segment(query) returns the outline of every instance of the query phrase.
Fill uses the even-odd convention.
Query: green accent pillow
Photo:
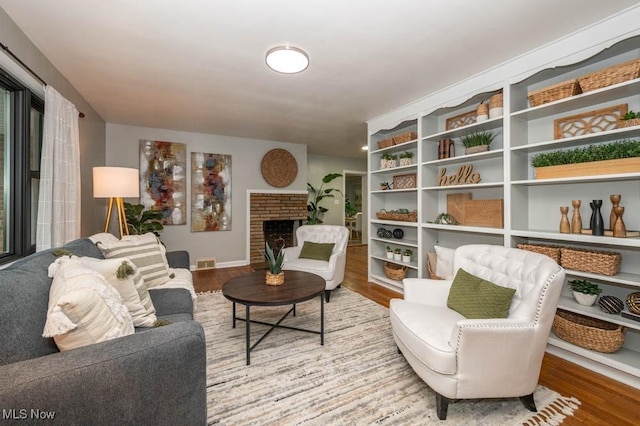
[[[328,261],[331,255],[335,244],[333,243],[317,243],[305,241],[302,248],[300,253],[299,258],[303,258],[319,260]]]
[[[469,319],[507,318],[510,305],[516,289],[499,286],[467,272],[462,269],[459,269],[453,281],[447,301],[447,306]]]

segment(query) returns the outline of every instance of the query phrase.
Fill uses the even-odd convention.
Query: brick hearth
[[[302,194],[272,193],[250,193],[250,263],[252,264],[264,262],[263,258],[259,251],[264,249],[263,222],[270,220],[305,220],[307,216],[306,206],[308,197],[306,193]]]

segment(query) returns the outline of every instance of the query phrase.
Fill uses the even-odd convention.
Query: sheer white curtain
[[[36,246],[37,251],[59,246],[80,236],[80,170],[79,147],[78,112],[75,106],[51,87],[47,86],[45,90],[45,105],[40,184],[37,219]]]

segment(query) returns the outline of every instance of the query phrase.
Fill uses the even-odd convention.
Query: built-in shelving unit
[[[640,30],[635,23],[640,20],[640,6],[616,17],[514,60],[369,122],[369,184],[370,190],[369,247],[369,280],[402,292],[402,282],[390,279],[384,275],[385,246],[409,247],[415,252],[411,262],[407,266],[407,277],[428,277],[426,255],[436,245],[454,248],[463,244],[476,243],[496,244],[514,247],[521,243],[553,244],[584,249],[621,252],[623,258],[621,272],[613,277],[567,269],[567,279],[586,279],[600,284],[604,293],[624,299],[629,292],[640,291],[640,238],[621,238],[559,233],[560,206],[568,206],[573,212],[571,200],[582,200],[581,213],[584,223],[588,223],[590,214],[589,202],[594,199],[603,199],[602,213],[607,225],[611,206],[609,195],[621,193],[625,212],[624,219],[628,230],[640,230],[640,172],[537,180],[530,160],[539,153],[613,142],[625,139],[640,139],[640,126],[605,130],[595,133],[555,138],[554,122],[559,119],[625,103],[629,110],[640,111],[640,78],[634,79],[538,106],[530,106],[527,96],[530,92],[587,74],[640,56]],[[636,387],[640,388],[640,322],[605,313],[598,308],[577,305],[567,288],[560,299],[559,308],[625,326],[627,330],[624,347],[616,353],[606,354],[584,349],[551,336],[548,351]],[[447,211],[447,194],[471,193],[473,199],[504,199],[504,222],[501,228],[437,224],[432,223],[438,214]],[[501,116],[447,130],[447,120],[474,110],[480,104],[501,91],[505,100]],[[465,155],[459,138],[477,131],[489,131],[496,135],[489,151]],[[464,165],[471,165],[481,176],[480,182],[446,186],[438,181],[444,169],[448,176]],[[398,153],[409,149],[414,155],[414,165],[381,170],[379,161],[385,153]],[[399,209],[417,210],[417,223],[377,220],[376,211]],[[417,188],[378,190],[380,183],[392,180],[394,175],[416,173]],[[414,131],[418,136],[409,142],[380,149],[376,142],[406,131]],[[442,139],[453,139],[456,154],[450,158],[438,159],[438,142]],[[401,240],[376,237],[378,228],[402,228],[405,236]]]

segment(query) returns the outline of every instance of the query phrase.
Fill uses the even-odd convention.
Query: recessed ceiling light
[[[291,46],[279,46],[271,49],[266,53],[265,61],[268,67],[277,72],[288,74],[298,73],[303,71],[309,66],[309,58],[306,52],[301,49]]]
[[[368,151],[368,147],[369,146],[365,145],[361,147],[361,150],[366,151]]]

